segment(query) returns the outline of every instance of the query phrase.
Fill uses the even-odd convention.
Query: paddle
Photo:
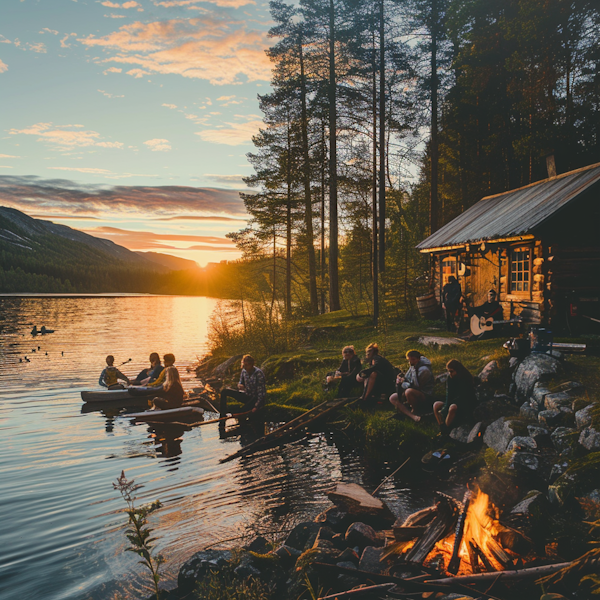
[[[145,422],[148,423],[168,425],[183,425],[189,427],[195,427],[219,422],[224,421],[231,418],[237,418],[242,417],[248,415],[252,413],[252,410],[244,413],[239,413],[215,419],[193,423],[188,423],[173,421],[162,421],[150,420],[146,419]]]
[[[118,366],[123,366],[123,365],[128,363],[132,361],[132,358],[130,358],[126,361],[125,361]]]

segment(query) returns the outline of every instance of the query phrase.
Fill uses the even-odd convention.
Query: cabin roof
[[[430,249],[464,244],[499,238],[505,238],[527,234],[538,227],[558,211],[574,200],[587,189],[600,180],[600,163],[598,163],[517,189],[484,198],[416,246],[423,251]]]

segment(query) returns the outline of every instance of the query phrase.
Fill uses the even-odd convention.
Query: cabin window
[[[529,294],[530,290],[531,268],[531,248],[514,248],[511,253],[511,275],[510,277],[511,293],[516,294]]]
[[[456,277],[457,275],[457,264],[456,257],[445,257],[442,262],[442,284],[444,285],[448,282],[448,278],[452,275]]]

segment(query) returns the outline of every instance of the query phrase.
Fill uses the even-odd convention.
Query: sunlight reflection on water
[[[0,517],[2,524],[0,552],[0,596],[5,600],[39,597],[45,600],[138,597],[146,593],[136,557],[125,550],[123,503],[111,486],[121,470],[141,484],[140,503],[160,499],[164,506],[152,518],[159,552],[166,557],[164,581],[173,586],[179,565],[192,553],[209,544],[254,530],[276,531],[315,515],[329,505],[325,493],[334,481],[379,482],[382,473],[353,452],[336,446],[329,435],[318,435],[311,440],[222,465],[217,460],[239,448],[240,436],[222,439],[216,424],[194,429],[131,424],[118,409],[82,413],[80,391],[95,388],[107,353],[115,354],[117,364],[133,358],[122,370],[133,377],[145,365],[150,351],[175,353],[186,387],[193,387],[195,374],[184,369],[206,350],[207,323],[217,301],[207,298],[130,296],[78,298],[0,298],[0,427],[3,443],[0,447]],[[424,501],[406,492],[399,500],[391,486],[387,493],[397,515]],[[29,332],[34,324],[56,329],[54,334],[32,338]],[[31,362],[18,362],[26,356]]]

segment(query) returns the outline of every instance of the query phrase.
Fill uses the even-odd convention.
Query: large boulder
[[[493,360],[488,362],[481,372],[480,372],[478,376],[479,380],[483,383],[488,383],[494,374],[498,373],[500,369],[497,361]]]
[[[517,434],[514,429],[512,423],[504,417],[501,417],[488,426],[484,434],[483,439],[484,443],[489,447],[493,449],[497,452],[504,453],[507,448],[509,443]]]
[[[579,439],[579,443],[585,448],[590,451],[596,451],[600,450],[600,434],[597,430],[592,427],[589,427],[582,430]]]
[[[208,549],[195,554],[182,565],[179,571],[178,578],[178,587],[181,592],[191,592],[195,587],[197,582],[203,579],[206,575],[212,571],[219,571],[228,564],[232,557],[232,553],[228,550],[220,550]]]
[[[527,399],[531,396],[536,383],[547,380],[558,374],[562,373],[563,369],[562,365],[559,360],[550,356],[543,354],[532,353],[523,360],[515,371],[515,380],[517,397],[523,401]]]
[[[575,430],[570,428],[564,427],[557,427],[551,435],[551,439],[553,444],[555,448],[559,454],[564,452],[572,448],[574,444],[575,440],[574,436]]]
[[[330,500],[340,509],[355,517],[355,520],[372,523],[385,523],[390,524],[394,522],[395,518],[386,504],[378,498],[374,497],[365,490],[362,486],[352,483],[338,483],[335,488],[327,493]]]
[[[284,544],[302,552],[306,548],[311,548],[321,527],[322,524],[310,522],[301,522],[292,529],[285,541]]]
[[[354,522],[348,529],[345,535],[345,539],[347,546],[352,548],[357,547],[361,550],[368,546],[382,546],[384,541],[383,539],[379,538],[375,530],[370,526],[361,522]]]
[[[507,447],[507,451],[531,451],[537,449],[537,445],[534,439],[530,437],[520,436],[515,436],[509,443]]]
[[[544,410],[539,412],[538,417],[539,423],[548,427],[556,427],[563,421],[564,417],[564,413],[558,410]]]
[[[577,428],[580,430],[591,426],[592,422],[592,411],[594,410],[594,406],[595,405],[591,404],[586,407],[580,410],[575,413],[575,419]]]
[[[233,371],[236,366],[238,367],[243,355],[239,354],[228,359],[214,368],[211,374],[215,377],[223,378],[228,374]]]

